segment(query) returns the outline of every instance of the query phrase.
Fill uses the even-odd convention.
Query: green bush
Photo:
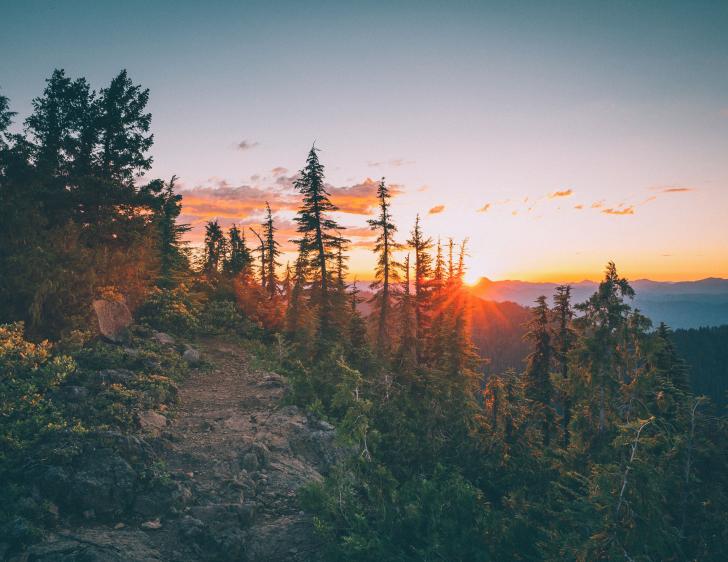
[[[32,445],[44,434],[68,426],[62,411],[52,399],[52,391],[76,370],[76,363],[69,356],[53,356],[51,345],[46,341],[37,344],[25,340],[23,323],[17,323],[8,325],[0,325],[0,445],[0,462],[6,459],[6,455],[20,452]]]
[[[144,302],[137,311],[139,321],[161,331],[176,333],[192,333],[199,327],[198,316],[200,305],[194,300],[189,291],[183,284],[171,289],[154,288]]]

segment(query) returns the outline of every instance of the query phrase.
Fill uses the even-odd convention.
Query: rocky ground
[[[197,369],[180,385],[178,406],[163,416],[150,412],[141,421],[145,428],[133,442],[136,447],[149,448],[162,482],[143,493],[136,493],[128,509],[100,524],[93,518],[55,531],[48,540],[29,549],[18,560],[43,562],[58,561],[114,561],[147,560],[172,561],[214,560],[271,561],[316,559],[317,545],[310,519],[297,505],[296,492],[302,484],[320,479],[335,459],[334,430],[329,424],[311,419],[294,407],[281,404],[286,382],[277,374],[253,369],[243,350],[235,344],[212,340],[199,345],[203,358],[213,368]],[[125,484],[124,469],[114,473],[115,488],[122,490]]]

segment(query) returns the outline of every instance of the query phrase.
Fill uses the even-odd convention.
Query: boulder
[[[123,341],[126,329],[132,324],[132,317],[129,309],[123,301],[114,301],[103,299],[98,299],[93,301],[93,306],[98,322],[99,332],[105,337],[113,342],[117,343]]]
[[[135,373],[127,369],[105,369],[98,372],[97,377],[100,382],[108,384],[118,384],[127,385],[135,378]]]
[[[194,348],[187,345],[182,357],[188,364],[193,365],[198,365],[201,361],[201,355],[199,351]]]
[[[89,392],[87,387],[82,386],[74,385],[63,385],[59,390],[59,392],[64,399],[70,402],[75,402],[87,398]]]
[[[154,332],[153,337],[159,344],[164,345],[170,345],[170,346],[175,344],[175,339],[170,335],[166,333],[162,332]]]
[[[153,410],[146,410],[137,414],[137,420],[141,429],[146,432],[158,435],[166,426],[168,422],[166,417]]]

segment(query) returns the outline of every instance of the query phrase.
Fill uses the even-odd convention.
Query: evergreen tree
[[[203,271],[208,275],[214,275],[219,272],[226,256],[226,241],[222,230],[217,220],[209,221],[206,225],[204,246],[203,267]]]
[[[586,411],[597,413],[596,423],[589,414],[587,421],[588,426],[596,428],[596,437],[601,437],[611,425],[611,420],[615,415],[619,390],[625,376],[623,357],[619,352],[629,350],[622,345],[627,334],[630,306],[624,302],[624,297],[633,298],[634,291],[626,279],[620,278],[613,262],[609,262],[604,279],[600,284],[596,293],[585,302],[575,307],[583,314],[576,321],[581,334],[577,355],[582,378],[590,391],[582,397],[589,404],[594,398],[597,404],[591,404]]]
[[[265,241],[265,249],[266,275],[267,279],[264,285],[267,287],[269,295],[272,299],[276,295],[278,288],[278,283],[276,275],[276,267],[281,266],[277,260],[280,255],[279,244],[275,239],[275,233],[276,229],[269,204],[266,201],[266,220],[263,226],[263,234]]]
[[[249,226],[252,233],[258,238],[259,242],[258,250],[260,257],[260,264],[259,266],[261,287],[265,290],[267,288],[268,276],[267,272],[268,264],[266,243],[264,239],[256,230]]]
[[[657,370],[660,377],[664,379],[681,392],[690,392],[690,387],[687,368],[684,362],[678,355],[672,341],[672,330],[662,321],[658,327],[655,333],[657,348],[654,354],[654,366]]]
[[[417,364],[417,351],[415,309],[415,304],[412,297],[410,271],[411,271],[410,260],[410,256],[408,253],[402,266],[404,273],[404,279],[402,283],[402,289],[399,301],[398,313],[399,323],[399,345],[396,364],[405,372],[411,371]]]
[[[99,157],[102,177],[120,182],[125,185],[132,185],[134,177],[150,169],[152,162],[152,157],[145,154],[153,144],[153,135],[148,134],[151,122],[151,114],[145,112],[149,97],[149,90],[133,84],[126,70],[122,70],[111,82],[109,86],[101,90],[99,102],[99,137],[101,148]]]
[[[187,256],[184,250],[184,243],[181,237],[190,229],[189,225],[181,225],[176,222],[182,210],[181,203],[182,197],[174,191],[176,176],[173,176],[167,185],[163,187],[160,199],[160,208],[158,212],[158,221],[160,233],[160,271],[158,285],[162,287],[170,287],[176,284],[180,273],[187,270],[189,266]]]
[[[526,336],[532,343],[534,347],[533,351],[528,357],[523,379],[525,396],[531,402],[536,419],[540,419],[544,447],[548,447],[550,443],[552,421],[553,417],[551,405],[553,391],[550,379],[550,372],[553,353],[549,326],[550,322],[550,313],[545,296],[540,296],[536,301],[537,305],[533,310],[533,317],[529,326],[529,331]]]
[[[290,262],[286,262],[285,272],[282,289],[285,300],[289,302],[291,297],[292,283],[292,274],[290,264]]]
[[[397,229],[393,222],[389,211],[391,194],[382,177],[377,190],[377,195],[379,206],[379,216],[375,219],[371,219],[367,221],[371,229],[378,233],[375,245],[373,250],[377,256],[375,272],[375,281],[370,284],[370,288],[375,291],[371,301],[375,307],[373,317],[376,323],[376,353],[379,358],[386,358],[389,354],[392,337],[390,331],[392,300],[392,287],[400,281],[397,269],[401,266],[394,260],[393,252],[401,247],[394,239]]]
[[[232,225],[228,232],[228,245],[229,251],[224,264],[224,270],[231,276],[236,277],[242,273],[246,272],[252,262],[252,258],[249,249],[247,248],[244,230],[239,229],[236,225]]]
[[[346,241],[335,233],[342,228],[334,219],[330,218],[330,213],[338,209],[330,200],[324,182],[324,167],[319,161],[316,148],[312,147],[308,155],[306,164],[295,183],[296,188],[303,194],[302,205],[295,219],[298,225],[297,231],[302,236],[297,241],[299,248],[299,255],[305,256],[314,278],[310,280],[317,289],[313,295],[313,302],[317,306],[319,315],[319,339],[321,343],[331,338],[334,322],[330,291],[332,279],[332,263],[335,259],[337,251]]]
[[[555,319],[555,326],[553,336],[554,343],[553,348],[555,366],[562,380],[563,389],[561,393],[562,419],[562,444],[565,449],[569,444],[569,426],[571,419],[571,389],[568,384],[569,370],[569,354],[573,348],[576,335],[571,325],[573,317],[573,310],[571,306],[571,286],[562,284],[555,289],[553,314]]]
[[[415,324],[416,356],[418,364],[423,358],[423,345],[429,324],[429,317],[431,286],[429,282],[432,259],[429,252],[432,246],[432,239],[424,236],[420,226],[420,218],[418,213],[410,238],[407,242],[414,252],[414,300],[413,304]]]

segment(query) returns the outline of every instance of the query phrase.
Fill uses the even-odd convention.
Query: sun
[[[464,280],[465,284],[469,286],[473,286],[477,285],[481,278],[481,276],[476,273],[471,271],[467,271],[464,276]]]

